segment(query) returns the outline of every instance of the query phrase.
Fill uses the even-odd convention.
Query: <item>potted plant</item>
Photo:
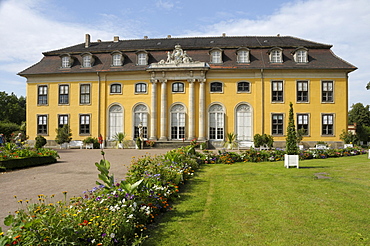
[[[125,137],[126,137],[125,133],[119,132],[120,133],[116,133],[113,138],[114,140],[114,142],[115,140],[117,144],[117,148],[119,148],[123,149],[123,148],[125,144]]]
[[[224,147],[227,149],[233,149],[238,146],[237,138],[237,134],[233,133],[227,133],[226,138],[227,139],[224,144]]]
[[[55,140],[57,144],[60,144],[60,148],[67,148],[68,144],[72,139],[72,135],[71,130],[69,127],[69,125],[63,125],[63,127],[55,129],[57,134]]]
[[[87,138],[83,140],[83,142],[86,146],[86,150],[87,148],[92,149],[94,148],[94,144],[95,140],[93,137],[87,137]]]
[[[289,120],[287,129],[286,146],[286,153],[284,157],[284,165],[287,169],[291,166],[295,166],[299,169],[299,157],[298,153],[299,153],[297,138],[297,134],[294,122],[294,118],[293,105],[290,101]]]

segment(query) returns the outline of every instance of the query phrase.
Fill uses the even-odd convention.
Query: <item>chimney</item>
[[[226,33],[222,33],[222,37],[226,37]]]
[[[119,36],[114,36],[114,42],[119,42]]]
[[[144,39],[148,39],[148,36],[144,36]]]
[[[171,35],[167,35],[167,38],[171,38]]]
[[[85,34],[85,48],[88,48],[90,45],[90,35],[89,34]]]
[[[101,40],[102,39],[97,39],[97,43],[98,41],[100,44]]]

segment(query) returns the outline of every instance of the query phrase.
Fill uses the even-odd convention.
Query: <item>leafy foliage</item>
[[[289,120],[287,129],[286,146],[286,151],[288,155],[296,155],[298,154],[297,135],[294,120],[293,104],[290,101]]]
[[[72,139],[72,135],[71,130],[69,126],[70,125],[63,125],[63,127],[61,128],[57,128],[56,131],[57,134],[55,140],[57,144],[69,143]]]
[[[35,148],[38,149],[43,147],[47,142],[47,141],[43,136],[39,135],[34,139],[36,140],[35,144]]]
[[[2,122],[10,122],[19,125],[23,124],[21,123],[26,120],[26,101],[25,97],[22,96],[18,98],[14,93],[10,94],[10,95],[3,91],[4,92],[0,92],[0,118]]]

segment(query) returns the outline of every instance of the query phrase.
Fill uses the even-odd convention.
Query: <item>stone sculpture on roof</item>
[[[167,59],[165,60],[163,59],[158,63],[162,65],[165,64],[173,64],[178,65],[182,63],[190,63],[194,62],[192,58],[184,51],[183,50],[180,45],[175,45],[175,49],[172,52],[172,54],[169,50],[167,53]]]

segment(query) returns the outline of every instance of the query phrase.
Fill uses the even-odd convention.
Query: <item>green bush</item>
[[[4,134],[5,137],[7,142],[9,142],[11,139],[11,134],[16,131],[18,131],[20,130],[20,126],[14,123],[4,122],[0,122],[0,133]]]
[[[47,141],[43,136],[39,135],[34,139],[36,140],[35,144],[35,148],[38,149],[43,147],[47,142]]]

